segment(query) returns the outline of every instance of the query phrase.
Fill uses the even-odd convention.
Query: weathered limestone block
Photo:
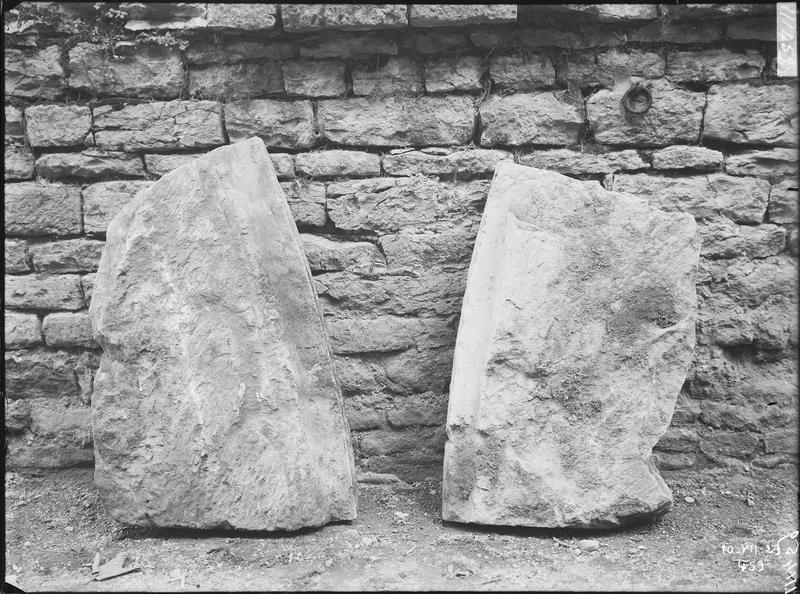
[[[321,182],[307,182],[296,179],[290,182],[282,182],[281,186],[289,205],[290,210],[295,220],[296,224],[315,227],[324,227],[327,221],[325,184]]]
[[[101,182],[89,185],[83,191],[83,203],[84,229],[87,234],[105,233],[107,225],[134,196],[138,191],[150,186],[153,182],[145,181],[121,181]]]
[[[104,242],[90,239],[78,238],[59,241],[30,244],[29,249],[30,257],[34,270],[38,272],[46,271],[53,272],[88,272],[95,271],[99,262],[104,244]]]
[[[314,97],[334,97],[344,95],[346,90],[345,77],[345,61],[335,59],[319,60],[299,60],[286,60],[282,62],[283,80],[286,92],[291,95]]]
[[[28,243],[22,240],[12,239],[5,239],[4,244],[4,261],[6,274],[21,274],[29,272],[31,269],[28,252]]]
[[[7,136],[4,140],[4,181],[15,181],[28,180],[33,178],[35,169],[35,157],[30,147],[21,139],[10,138]]]
[[[36,275],[9,276],[5,278],[5,306],[12,309],[29,310],[80,310],[83,306],[80,279],[77,275]]]
[[[393,399],[387,408],[386,415],[390,426],[399,428],[416,425],[429,426],[442,426],[446,420],[448,395],[431,392],[421,394],[410,395],[400,399]]]
[[[5,50],[5,95],[40,100],[51,100],[59,98],[63,94],[66,83],[66,76],[63,68],[60,63],[60,48],[55,44],[39,50],[30,51],[10,48]]]
[[[375,244],[368,242],[340,241],[334,241],[327,238],[309,234],[301,234],[304,250],[312,272],[323,272],[349,270],[364,274],[371,274],[386,268],[386,262]]]
[[[97,348],[98,344],[94,341],[91,323],[87,312],[82,311],[73,313],[59,312],[46,315],[42,323],[42,330],[46,344],[52,347],[76,347]]]
[[[659,7],[662,14],[673,19],[692,19],[730,17],[759,15],[776,11],[773,5],[766,3],[731,3],[721,4],[699,3],[688,3],[684,4],[660,4]]]
[[[455,265],[463,267],[468,266],[478,225],[478,220],[466,222],[456,226],[450,225],[428,231],[404,230],[398,233],[382,235],[380,239],[381,248],[386,257],[387,265],[391,271],[408,270],[418,274],[429,269],[433,266],[444,265],[450,266]]]
[[[334,36],[322,35],[315,35],[298,42],[300,56],[311,58],[344,58],[368,55],[397,55],[399,51],[399,45],[395,37],[391,36],[389,31],[378,33],[360,33],[338,34]]]
[[[770,222],[782,224],[787,224],[798,223],[798,179],[786,181],[771,187],[769,197],[769,218]]]
[[[410,54],[450,54],[449,58],[456,58],[456,54],[460,51],[472,49],[467,33],[462,31],[437,30],[433,32],[424,30],[410,30],[403,38],[403,47],[409,50]]]
[[[653,151],[653,169],[682,169],[686,168],[704,171],[712,171],[717,170],[721,167],[723,160],[723,154],[719,151],[699,146],[676,145]]]
[[[111,222],[89,312],[97,341],[104,349],[92,396],[96,483],[113,517],[128,524],[262,530],[292,530],[355,517],[354,468],[348,428],[327,342],[299,236],[261,139],[253,139],[211,152],[169,174],[139,195]]]
[[[798,137],[798,90],[796,84],[786,84],[754,86],[748,83],[735,83],[727,85],[714,85],[709,89],[704,121],[703,138],[746,144],[765,144],[779,146],[796,146]]]
[[[225,143],[223,132],[220,105],[212,101],[184,101],[177,100],[168,102],[152,102],[126,106],[116,110],[107,104],[93,108],[96,145],[100,148],[133,152],[160,149],[196,149],[217,146]]]
[[[404,350],[414,345],[414,333],[418,328],[417,320],[410,318],[400,318],[388,316],[383,316],[376,318],[353,318],[338,320],[330,320],[326,322],[326,328],[332,351],[337,354],[349,354],[373,352],[387,352]]]
[[[649,169],[649,164],[643,160],[637,151],[632,149],[602,153],[582,152],[566,149],[552,149],[531,152],[519,155],[519,164],[571,175],[592,174],[606,174],[618,171]]]
[[[190,65],[203,65],[240,62],[246,60],[257,60],[261,59],[279,61],[297,57],[299,52],[296,46],[291,43],[269,39],[265,37],[256,39],[242,38],[234,33],[229,35],[223,34],[195,37],[190,40],[185,52],[186,58]],[[219,6],[229,6],[220,4]]]
[[[172,171],[182,165],[194,160],[204,153],[188,154],[182,153],[180,154],[146,154],[143,156],[146,170],[149,175],[155,178],[158,178]],[[279,179],[290,178],[294,176],[294,155],[283,153],[273,153],[270,156]]]
[[[380,175],[381,163],[379,155],[360,151],[340,150],[329,150],[304,153],[299,153],[295,160],[295,167],[298,175],[305,175],[313,177],[368,177]]]
[[[506,27],[493,27],[485,26],[476,29],[469,34],[470,41],[478,47],[486,49],[497,49],[528,48],[535,49],[552,46],[569,49],[588,49],[598,47],[613,47],[623,45],[627,37],[617,31],[618,27],[614,26],[607,27],[597,26],[587,28],[580,32],[543,27],[542,28],[524,27],[513,29]]]
[[[691,360],[695,339],[696,298],[693,272],[700,255],[694,220],[686,215],[668,214],[650,207],[645,200],[537,169],[502,162],[495,174],[472,260],[457,339],[447,424],[443,490],[443,519],[462,522],[547,527],[610,527],[659,516],[671,508],[672,495],[650,460],[651,450],[666,430]]]
[[[575,4],[558,5],[558,9],[576,15],[585,15],[602,22],[629,22],[643,20],[649,20],[657,18],[658,14],[656,5],[652,4],[593,4],[587,5]]]
[[[480,90],[482,86],[481,80],[486,71],[485,59],[478,56],[469,56],[446,55],[428,59],[424,65],[424,79],[426,92],[431,93]]]
[[[61,184],[42,184],[35,182],[23,182],[5,185],[4,211],[5,217],[5,232],[10,235],[30,236],[45,235],[63,235],[82,233],[81,206],[80,191],[78,187]]]
[[[127,14],[127,21],[124,28],[131,31],[138,31],[158,29],[166,29],[189,30],[207,27],[207,3],[145,3],[135,2],[133,3],[121,3],[117,8]]]
[[[374,59],[359,63],[352,69],[352,85],[354,96],[379,96],[397,94],[416,94],[422,91],[423,85],[423,77],[422,64],[410,57],[389,57],[384,64],[376,64]]]
[[[493,95],[480,108],[480,118],[484,128],[479,142],[483,145],[559,144],[563,145],[577,142],[579,134],[584,122],[582,109],[566,101],[564,90],[534,94]]]
[[[627,31],[627,38],[640,43],[706,44],[721,40],[724,34],[725,22],[721,21],[708,20],[692,22],[664,22],[654,19],[652,21]]]
[[[4,314],[4,345],[6,349],[14,349],[25,348],[42,344],[42,325],[38,315],[30,313],[12,312],[5,311]]]
[[[683,90],[662,79],[648,82],[653,99],[652,107],[643,115],[629,115],[620,102],[629,85],[618,85],[612,90],[601,90],[589,97],[586,102],[586,113],[589,123],[593,126],[596,141],[603,144],[620,145],[661,146],[683,143],[692,143],[698,140],[703,120],[704,94]],[[708,116],[706,112],[706,126],[708,121]]]
[[[406,149],[396,149],[383,156],[383,168],[388,175],[407,176],[418,174],[429,175],[453,175],[466,176],[492,173],[499,161],[508,159],[513,160],[512,152],[500,150],[475,148],[464,148],[466,149],[424,148],[420,150]]]
[[[39,148],[64,147],[83,146],[92,124],[92,116],[89,107],[73,105],[64,106],[52,105],[31,106],[25,110],[25,122],[28,142],[32,147]]]
[[[322,136],[331,141],[350,146],[386,146],[467,144],[472,136],[475,118],[472,98],[461,96],[442,97],[389,97],[382,99],[359,98],[323,100],[319,103],[318,120]]]
[[[225,124],[231,143],[245,140],[255,135],[262,139],[268,147],[293,148],[310,148],[316,139],[313,122],[314,116],[310,101],[281,101],[265,99],[254,99],[256,100],[231,102],[225,105]]]
[[[207,26],[214,29],[229,29],[250,31],[269,30],[275,28],[276,22],[277,4],[217,3],[208,3],[206,12]]]
[[[768,179],[773,183],[788,177],[796,180],[798,176],[798,164],[800,160],[798,156],[798,148],[777,148],[759,151],[748,151],[741,153],[727,156],[725,160],[725,169],[727,173],[734,175],[743,175],[760,177]]]
[[[23,115],[23,109],[9,105],[4,106],[4,112],[5,136],[19,140],[23,139],[25,135],[25,129]]]
[[[142,156],[122,152],[87,149],[79,153],[45,153],[36,160],[36,170],[40,176],[46,179],[73,178],[88,180],[113,177],[145,177]]]
[[[614,176],[612,189],[617,192],[627,192],[646,198],[656,207],[668,211],[688,212],[699,218],[723,215],[738,223],[762,223],[769,199],[770,187],[766,181],[753,178],[740,178],[718,173],[704,175],[695,175],[684,177],[670,177],[646,174],[619,174]]]
[[[726,217],[714,217],[705,221],[699,228],[702,239],[701,255],[707,258],[735,258],[743,256],[750,258],[762,258],[777,254],[783,251],[785,245],[786,233],[783,228],[773,224],[749,225],[737,225]]]
[[[5,353],[6,393],[9,399],[23,399],[65,397],[78,397],[88,403],[92,388],[92,377],[98,363],[97,353],[87,352],[77,354],[61,351],[48,351],[34,349],[22,351],[9,351]]]
[[[446,27],[485,24],[515,23],[517,15],[517,6],[513,4],[460,5],[456,4],[411,4],[409,8],[409,22],[412,27]]]
[[[628,83],[633,76],[647,79],[659,78],[664,75],[664,56],[658,53],[633,49],[622,51],[614,49],[596,55],[593,51],[578,53],[561,62],[559,69],[559,80],[564,84],[572,83],[582,88],[599,86],[611,88],[618,84]]]
[[[765,66],[765,59],[757,50],[748,50],[744,53],[734,52],[727,49],[713,49],[700,52],[681,51],[669,52],[666,59],[666,77],[675,82],[710,82],[758,78]]]
[[[103,46],[89,43],[79,43],[69,51],[69,85],[71,89],[98,96],[114,96],[137,97],[152,99],[173,99],[180,96],[185,83],[185,73],[180,51],[164,45],[154,44],[123,46],[115,50],[113,55],[109,55]]]
[[[284,30],[291,33],[314,31],[325,29],[333,29],[345,31],[404,28],[408,26],[407,9],[404,4],[281,4],[281,14]]]
[[[189,76],[188,91],[191,96],[207,99],[223,100],[262,97],[266,95],[282,93],[284,89],[282,71],[279,63],[271,61],[258,61],[254,62],[240,62],[229,64],[212,64],[207,66],[190,69]]]
[[[555,84],[555,71],[552,63],[546,55],[534,54],[522,51],[509,54],[494,54],[490,55],[489,71],[494,83],[499,87],[517,91],[526,91],[551,87]]]

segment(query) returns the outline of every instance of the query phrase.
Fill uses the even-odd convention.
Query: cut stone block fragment
[[[700,247],[693,218],[686,214],[661,212],[633,195],[606,191],[598,183],[585,183],[551,172],[501,161],[497,166],[473,253],[457,338],[450,393],[444,465],[443,519],[457,522],[544,527],[610,527],[658,517],[671,509],[672,495],[650,459],[652,449],[666,430],[692,358],[695,341],[696,296],[694,278]]]
[[[290,530],[355,518],[355,477],[349,430],[303,247],[286,200],[262,140],[252,139],[215,150],[170,172],[127,204],[107,228],[107,243],[96,277],[89,311],[96,340],[104,350],[92,397],[96,484],[113,517],[128,524],[167,527]]]

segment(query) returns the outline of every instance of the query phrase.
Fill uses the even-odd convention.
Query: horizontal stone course
[[[104,242],[90,239],[79,238],[59,241],[31,244],[28,249],[33,267],[36,272],[46,272],[75,273],[96,271],[103,250]]]
[[[489,64],[489,74],[497,87],[517,91],[527,91],[552,87],[555,83],[555,69],[549,58],[543,54],[533,54],[526,52],[516,52],[507,54],[491,54]]]
[[[423,73],[422,64],[413,58],[404,56],[388,57],[384,64],[377,64],[372,60],[359,61],[353,68],[351,72],[353,94],[357,96],[378,96],[404,94],[416,95],[423,90]]]
[[[297,59],[299,60],[285,60],[281,63],[284,87],[287,94],[292,95],[311,97],[335,97],[343,95],[346,91],[345,76],[345,61],[334,59],[312,60]]]
[[[566,145],[577,142],[584,122],[582,109],[567,101],[564,91],[555,91],[533,94],[493,95],[480,106],[480,118],[482,130],[480,141],[481,146],[540,144]]]
[[[446,93],[460,91],[476,91],[483,89],[482,80],[487,70],[484,57],[465,55],[460,56],[446,55],[427,59],[424,65],[424,81],[426,93]]]
[[[336,241],[323,237],[304,233],[300,235],[311,272],[324,272],[348,270],[363,274],[372,274],[386,267],[385,260],[375,244],[369,242],[353,241]]]
[[[666,59],[666,77],[675,82],[713,82],[758,78],[765,67],[765,59],[760,53],[754,50],[748,50],[744,52],[736,52],[726,49],[714,49],[697,52],[685,51],[678,51],[668,52]]]
[[[42,322],[42,330],[46,344],[51,347],[74,347],[99,348],[93,338],[92,328],[87,311],[73,313],[52,313],[45,316]]]
[[[516,21],[517,11],[517,6],[512,4],[476,5],[442,4],[411,4],[409,8],[409,24],[414,27],[436,27],[478,25],[497,23],[512,23]]]
[[[206,99],[217,100],[226,100],[263,97],[283,93],[284,85],[282,70],[279,62],[264,60],[243,62],[214,64],[201,67],[194,67],[189,70],[188,87],[188,92],[190,96]]]
[[[293,101],[281,101],[266,99],[253,99],[255,100],[229,102],[224,105],[226,131],[232,143],[256,136],[260,137],[268,148],[274,147],[299,149],[312,147],[316,139],[316,133],[314,129],[314,115],[310,101],[305,100]]]
[[[83,232],[80,189],[75,186],[54,183],[46,184],[32,181],[5,185],[4,213],[5,217],[5,234],[18,236],[67,235],[78,234]]]
[[[83,306],[83,298],[80,283],[80,278],[76,275],[50,275],[34,274],[19,276],[9,276],[5,278],[5,307],[10,309],[25,310],[80,310]]]
[[[465,176],[487,174],[493,173],[495,166],[499,161],[509,159],[513,160],[513,154],[503,150],[475,148],[470,147],[465,149],[425,148],[420,150],[402,149],[395,149],[384,155],[382,161],[384,170],[388,175],[399,176],[406,176],[418,174],[427,175],[454,175]]]
[[[143,161],[141,156],[117,151],[106,151],[94,149],[88,149],[78,153],[45,153],[36,160],[36,172],[44,179],[65,179],[98,180],[102,178],[117,177],[144,177],[145,173]]]
[[[649,169],[650,165],[641,156],[636,150],[630,149],[621,151],[599,152],[583,152],[567,149],[550,149],[545,150],[526,152],[519,155],[518,162],[523,165],[550,170],[569,175],[596,174],[606,174],[619,171]]]
[[[348,33],[333,36],[329,35],[312,35],[298,41],[299,56],[310,58],[350,58],[369,55],[396,55],[400,52],[398,38],[391,35],[391,31],[384,32]]]
[[[341,176],[360,177],[379,176],[381,169],[381,161],[379,156],[375,154],[357,151],[341,150],[330,150],[328,151],[318,151],[298,154],[295,159],[295,170],[297,175],[316,177],[337,177]]]
[[[654,169],[692,169],[704,171],[715,171],[721,167],[724,158],[723,154],[719,151],[699,146],[678,145],[654,150],[652,156],[652,164]]]
[[[64,106],[54,105],[39,105],[30,107],[25,110],[25,118],[26,136],[31,147],[38,148],[85,146],[92,124],[92,115],[89,107],[73,105]],[[91,136],[89,136],[89,144],[93,143]]]
[[[332,29],[347,31],[402,28],[408,26],[408,22],[406,5],[400,4],[372,5],[354,4],[281,4],[281,14],[284,31],[293,33]]]
[[[191,38],[184,52],[191,70],[193,66],[229,63],[234,63],[249,60],[260,60],[281,61],[297,57],[299,53],[297,46],[290,42],[274,40],[266,37],[243,37],[234,33],[230,34],[221,33],[214,35],[202,35]]]
[[[725,159],[725,169],[727,173],[734,175],[744,175],[755,176],[775,180],[780,180],[786,177],[797,179],[798,175],[798,148],[774,148],[769,150],[746,151],[741,153],[727,155]]]
[[[259,31],[275,29],[277,23],[276,16],[278,9],[278,5],[273,3],[207,3],[206,11],[207,26],[212,29],[224,30],[231,29],[242,31]]]

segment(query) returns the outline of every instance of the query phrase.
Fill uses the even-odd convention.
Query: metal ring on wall
[[[652,105],[652,95],[649,90],[637,82],[625,92],[622,98],[622,104],[626,111],[633,114],[640,115],[646,113]]]

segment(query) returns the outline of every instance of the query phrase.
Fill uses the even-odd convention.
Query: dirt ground
[[[24,590],[91,591],[318,590],[551,590],[640,590],[785,591],[791,563],[797,560],[798,469],[793,466],[769,470],[722,470],[663,473],[676,498],[672,511],[655,524],[611,531],[578,532],[484,527],[443,523],[439,516],[440,482],[434,479],[418,483],[359,484],[359,519],[296,533],[255,533],[162,531],[122,526],[107,515],[92,486],[92,469],[76,469],[44,474],[6,473],[6,574]],[[124,551],[139,571],[104,581],[92,581],[91,564],[96,552],[104,563]],[[587,552],[576,546],[583,539],[597,539],[600,548]]]

